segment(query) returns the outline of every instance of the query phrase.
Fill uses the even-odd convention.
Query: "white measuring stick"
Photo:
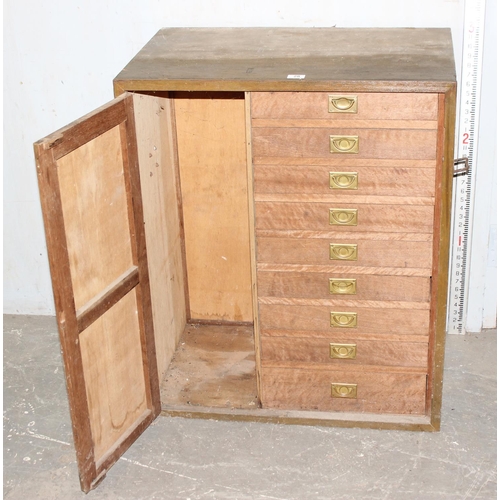
[[[459,114],[456,158],[468,158],[470,168],[467,174],[454,178],[453,193],[450,250],[450,270],[447,332],[457,334],[465,334],[470,268],[469,262],[470,256],[477,161],[477,136],[484,32],[485,0],[465,0],[461,86],[459,97]]]

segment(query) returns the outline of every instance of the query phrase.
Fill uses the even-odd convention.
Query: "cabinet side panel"
[[[134,103],[144,216],[149,269],[158,371],[160,380],[167,369],[186,322],[185,282],[184,278],[181,228],[176,188],[175,167],[176,157],[171,118],[171,102],[168,98],[145,96],[134,94]]]
[[[253,321],[252,304],[248,215],[244,102],[242,94],[201,93],[197,94],[175,93],[175,112],[183,211],[190,310],[190,317],[194,320],[249,322]]]
[[[248,203],[249,216],[251,271],[252,287],[252,298],[254,325],[254,339],[256,366],[257,392],[260,404],[262,391],[261,380],[261,347],[260,330],[259,313],[257,289],[257,253],[256,242],[255,219],[255,189],[254,178],[255,172],[253,163],[252,146],[251,105],[252,93],[246,91],[245,96],[245,117],[246,139],[247,169]]]
[[[429,365],[427,407],[433,428],[439,431],[441,420],[442,392],[446,331],[450,237],[452,188],[453,184],[455,119],[456,105],[456,87],[452,86],[447,93],[440,96],[439,105],[440,133],[437,146],[437,160],[435,227],[435,238],[433,256],[433,282],[431,302]]]

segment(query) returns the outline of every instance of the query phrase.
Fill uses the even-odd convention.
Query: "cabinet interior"
[[[163,406],[193,406],[249,409],[258,407],[253,324],[252,280],[244,92],[172,92],[157,94],[153,101],[136,94],[136,123],[152,301],[157,360]],[[156,111],[143,109],[151,106],[157,107]]]

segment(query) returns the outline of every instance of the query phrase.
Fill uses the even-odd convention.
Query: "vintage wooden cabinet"
[[[450,209],[456,86],[450,32],[444,29],[304,29],[230,28],[226,29],[162,29],[114,80],[116,100],[35,144],[40,189],[80,475],[84,492],[94,487],[123,452],[159,414],[206,418],[420,430],[439,430],[445,333]]]

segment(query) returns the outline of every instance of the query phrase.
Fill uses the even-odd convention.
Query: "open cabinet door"
[[[61,342],[80,479],[83,491],[88,492],[103,478],[107,471],[157,416],[161,411],[149,281],[132,95],[125,94],[114,101],[35,144],[35,153],[60,338]]]

